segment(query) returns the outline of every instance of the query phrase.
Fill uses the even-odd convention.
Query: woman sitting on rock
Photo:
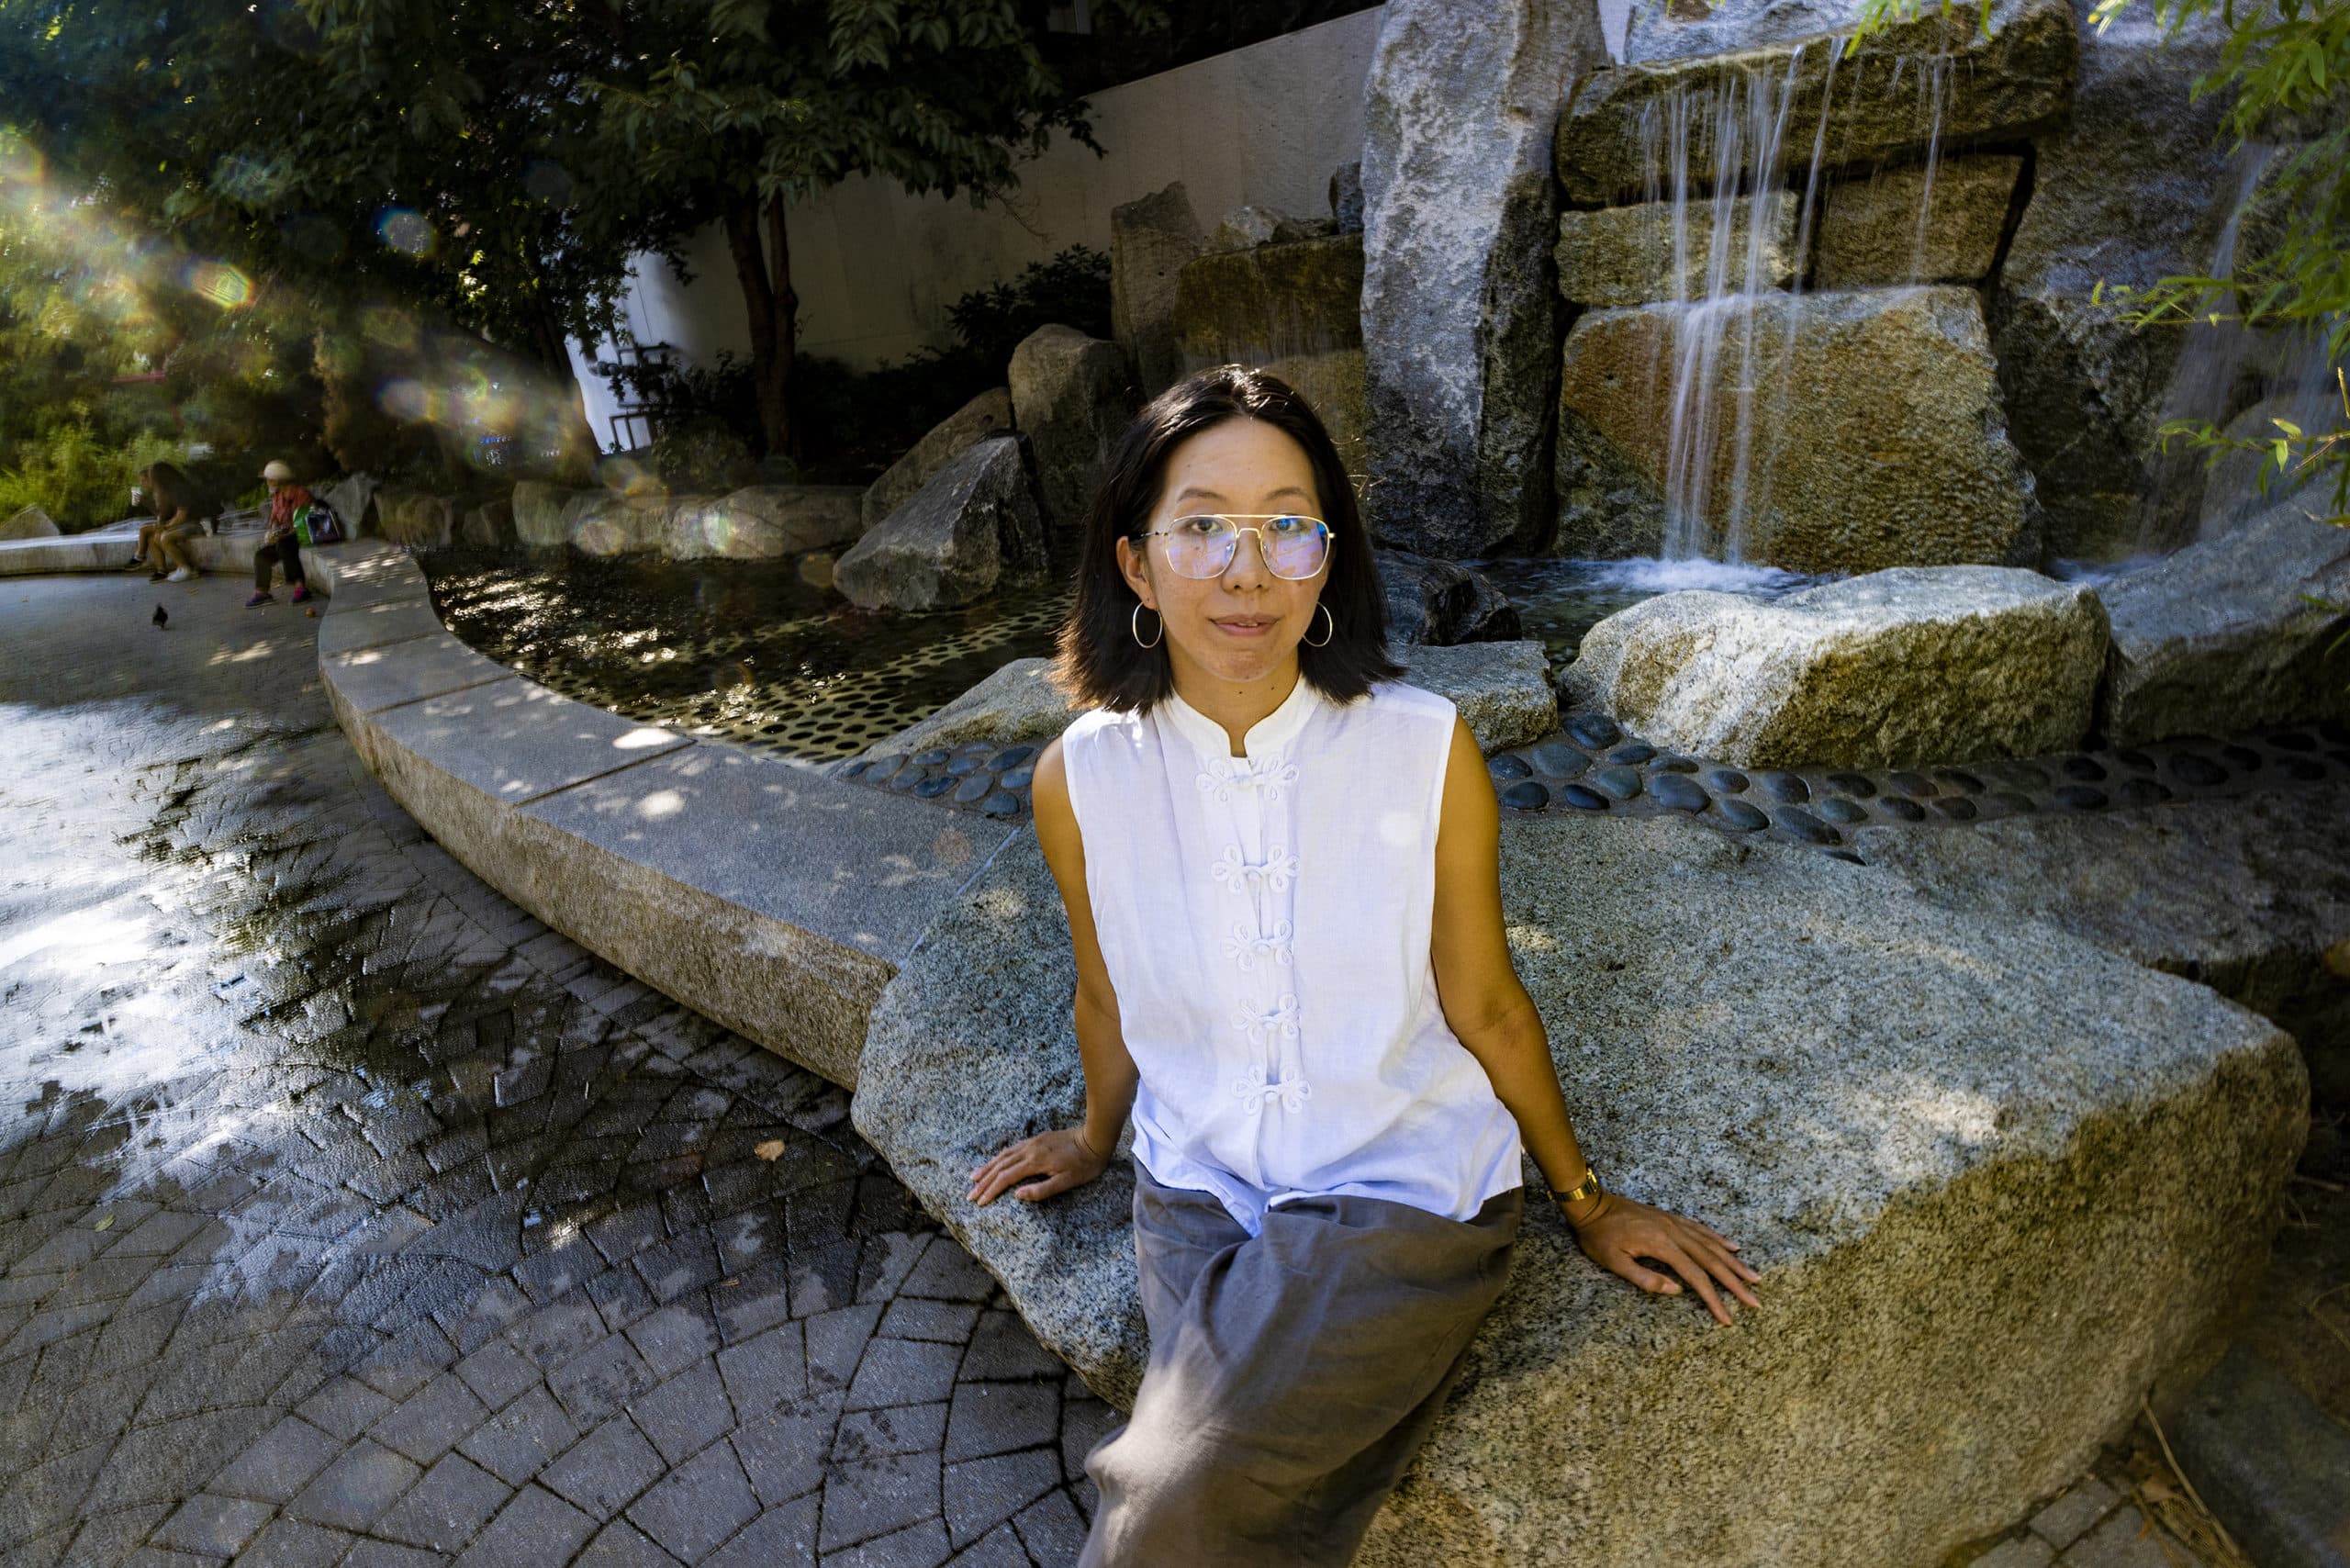
[[[149,569],[150,580],[190,581],[201,575],[188,545],[204,532],[204,524],[217,510],[190,477],[171,462],[158,462],[140,471],[139,477],[153,501],[155,521],[140,528],[135,553],[126,570]]]
[[[1037,834],[1067,909],[1078,975],[1074,1021],[1087,1086],[1085,1124],[1015,1142],[973,1172],[971,1200],[1044,1199],[1101,1175],[1128,1116],[1134,1121],[1135,1228],[1150,1355],[1131,1421],[1087,1461],[1100,1495],[1085,1564],[1343,1564],[1430,1428],[1481,1321],[1503,1288],[1521,1213],[1521,1138],[1589,1256],[1648,1292],[1690,1289],[1727,1325],[1721,1293],[1756,1305],[1737,1245],[1704,1225],[1606,1192],[1578,1149],[1539,1014],[1512,969],[1498,890],[1498,803],[1478,745],[1449,700],[1395,680],[1374,565],[1346,474],[1322,423],[1295,392],[1271,376],[1231,365],[1194,376],[1155,399],[1119,442],[1087,522],[1057,678],[1092,706],[1038,760],[1033,788]]]

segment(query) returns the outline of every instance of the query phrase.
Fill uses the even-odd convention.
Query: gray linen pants
[[[1411,1462],[1440,1408],[1475,1332],[1504,1286],[1522,1211],[1521,1191],[1496,1195],[1468,1223],[1388,1201],[1345,1195],[1292,1201],[1270,1211],[1253,1239],[1211,1194],[1160,1185],[1137,1165],[1134,1215],[1150,1355],[1130,1423],[1095,1448],[1086,1463],[1100,1497],[1080,1568],[1227,1568],[1348,1563],[1380,1505]]]

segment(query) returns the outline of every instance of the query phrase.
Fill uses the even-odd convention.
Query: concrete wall
[[[857,177],[789,215],[794,281],[801,297],[802,350],[869,367],[946,340],[947,307],[968,291],[995,284],[1072,244],[1108,249],[1111,208],[1181,179],[1204,226],[1239,204],[1263,204],[1306,217],[1326,213],[1326,181],[1337,167],[1359,159],[1364,133],[1363,83],[1384,9],[1372,9],[1092,95],[1090,118],[1105,157],[1061,137],[1024,170],[1022,185],[1006,200],[976,209],[965,199],[912,198],[890,182]],[[695,237],[686,254],[696,279],[685,286],[656,258],[641,262],[626,314],[640,342],[672,342],[699,364],[744,344],[745,313],[723,238],[714,227]],[[611,353],[608,345],[576,357],[595,432],[609,444],[613,396],[588,362]]]

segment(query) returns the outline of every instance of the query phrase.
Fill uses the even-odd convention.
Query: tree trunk
[[[557,443],[554,476],[559,482],[576,487],[591,484],[600,447],[587,417],[584,390],[573,367],[567,342],[561,329],[543,312],[532,319],[535,356],[552,384],[548,390],[560,405],[550,409]],[[534,454],[523,465],[524,468],[535,467]]]
[[[767,448],[769,454],[791,454],[795,439],[789,407],[790,375],[796,353],[797,292],[792,288],[785,208],[780,199],[771,198],[763,205],[747,199],[726,210],[723,223],[738,278],[744,294],[752,354],[753,377]],[[763,248],[759,225],[763,215],[767,222],[767,243]]]

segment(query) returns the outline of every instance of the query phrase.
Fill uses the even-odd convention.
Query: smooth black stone
[[[1016,790],[1028,787],[1032,782],[1034,771],[1033,766],[1024,765],[1005,771],[998,781],[1006,790]]]
[[[924,781],[923,769],[909,766],[897,772],[889,782],[889,789],[897,791],[912,791]]]
[[[1639,795],[1643,788],[1641,775],[1633,767],[1621,766],[1604,768],[1591,776],[1591,782],[1601,792],[1617,801],[1628,801]]]
[[[1670,809],[1692,812],[1702,812],[1709,803],[1709,798],[1702,788],[1693,780],[1677,773],[1664,773],[1652,777],[1648,787],[1653,799]]]
[[[2258,752],[2241,745],[2231,744],[2221,747],[2221,754],[2223,759],[2239,768],[2248,771],[2255,770],[2263,766],[2265,759]]]
[[[856,779],[866,773],[872,765],[868,759],[857,758],[850,761],[843,767],[838,776],[845,779]]]
[[[1550,741],[1534,746],[1529,755],[1534,767],[1544,774],[1563,778],[1572,778],[1581,777],[1591,766],[1591,758],[1585,752],[1561,742]]]
[[[1913,823],[1922,821],[1926,814],[1923,807],[1914,801],[1899,796],[1887,795],[1875,801],[1877,809],[1897,820]]]
[[[1800,777],[1784,773],[1773,772],[1762,775],[1761,779],[1763,789],[1774,801],[1788,803],[1800,803],[1809,801],[1811,792],[1807,783]]]
[[[1798,807],[1788,807],[1776,813],[1776,823],[1781,829],[1814,845],[1831,846],[1841,843],[1841,835],[1812,813]]]
[[[2134,749],[2123,749],[2112,753],[2115,760],[2134,770],[2150,773],[2156,770],[2156,764],[2153,758],[2142,751]]]
[[[952,754],[949,750],[943,748],[933,748],[914,755],[911,760],[917,766],[928,767],[946,762]]]
[[[1644,743],[1633,741],[1619,746],[1607,754],[1607,761],[1621,765],[1637,765],[1647,762],[1658,755],[1655,748]]]
[[[2084,784],[2073,784],[2061,787],[2053,793],[2056,804],[2069,809],[2092,811],[2105,808],[2109,803],[2108,796],[2102,791]]]
[[[1852,824],[1867,821],[1868,813],[1865,808],[1849,800],[1833,796],[1820,798],[1813,808],[1818,815],[1828,821],[1842,824]]]
[[[1613,720],[1603,714],[1591,713],[1577,715],[1568,719],[1563,726],[1567,734],[1584,746],[1594,748],[1604,747],[1614,744],[1622,737],[1622,730]]]
[[[2084,756],[2073,756],[2063,759],[2060,768],[2067,778],[2083,783],[2096,783],[2104,781],[2108,776],[2107,768],[2093,759]]]
[[[2297,732],[2285,732],[2266,736],[2267,744],[2277,749],[2293,752],[2309,752],[2316,749],[2316,741],[2311,735]]]
[[[1975,820],[1979,812],[1974,801],[1959,797],[1940,798],[1931,802],[1932,811],[1950,820],[1963,822]]]
[[[1964,794],[1975,795],[1983,793],[1986,788],[1984,782],[1975,775],[1959,769],[1940,769],[1934,775],[1938,780]]]
[[[1877,793],[1875,782],[1863,775],[1851,772],[1837,772],[1827,776],[1826,783],[1831,788],[1856,800],[1869,800]]]
[[[2206,787],[2223,783],[2228,776],[2225,770],[2207,757],[2196,753],[2179,753],[2170,758],[2170,767],[2174,776],[2183,783],[2191,787]]]
[[[2044,769],[2033,764],[2020,762],[2007,765],[2005,771],[2009,780],[2025,790],[2046,790],[2053,781]]]
[[[1762,810],[1744,801],[1732,798],[1722,798],[1715,801],[1714,809],[1722,821],[1739,831],[1753,831],[1768,826],[1770,819]]]
[[[1743,793],[1749,786],[1749,780],[1745,774],[1730,768],[1716,768],[1705,774],[1705,783],[1717,793],[1734,795]]]
[[[922,799],[934,799],[954,787],[956,780],[950,776],[943,774],[924,779],[914,787],[912,792]]]
[[[1831,858],[1855,865],[1863,865],[1867,864],[1857,853],[1848,848],[1835,848],[1825,851],[1826,857]]]
[[[2123,806],[2143,806],[2160,803],[2171,800],[2171,791],[2158,781],[2143,778],[2132,778],[2119,783],[2114,793]]]
[[[981,803],[981,810],[988,816],[1001,818],[1018,815],[1022,808],[1022,803],[1018,796],[1007,791],[999,791],[989,796]]]
[[[2320,722],[2317,726],[2320,736],[2331,745],[2350,746],[2350,725],[2335,719],[2327,719]]]
[[[981,772],[964,777],[951,797],[956,802],[968,804],[977,803],[994,791],[994,782],[988,774]]]
[[[2335,748],[2329,751],[2327,755],[2336,763],[2350,767],[2350,748]]]
[[[778,721],[759,727],[759,733],[767,734],[781,734],[788,726],[786,722]]]
[[[1888,783],[1904,795],[1916,800],[1933,799],[1941,793],[1940,788],[1925,775],[1912,771],[1896,771],[1888,775]]]
[[[1524,758],[1510,753],[1500,753],[1488,759],[1487,765],[1490,775],[1496,780],[1514,780],[1527,778],[1534,769]]]
[[[1540,811],[1549,804],[1550,793],[1543,785],[1529,778],[1512,785],[1501,793],[1500,800],[1503,804],[1520,811]]]
[[[1678,775],[1693,775],[1698,771],[1698,764],[1695,760],[1677,755],[1665,755],[1656,757],[1650,765],[1652,771]]]
[[[1001,750],[987,761],[990,771],[1002,772],[1029,762],[1037,755],[1038,748],[1029,745],[1018,745]]]
[[[2309,782],[2322,779],[2325,775],[2325,764],[2314,758],[2294,756],[2289,756],[2279,759],[2278,766],[2286,777],[2296,781]]]
[[[1996,791],[1985,797],[1983,803],[1986,809],[2010,813],[2032,813],[2039,810],[2038,804],[2028,797],[2012,791]]]
[[[1604,811],[1609,808],[1610,803],[1606,797],[1580,783],[1570,783],[1562,786],[1560,791],[1560,799],[1567,805],[1584,811]]]
[[[966,755],[954,757],[946,765],[946,771],[950,777],[962,778],[981,768],[985,760],[983,756],[973,755]]]

